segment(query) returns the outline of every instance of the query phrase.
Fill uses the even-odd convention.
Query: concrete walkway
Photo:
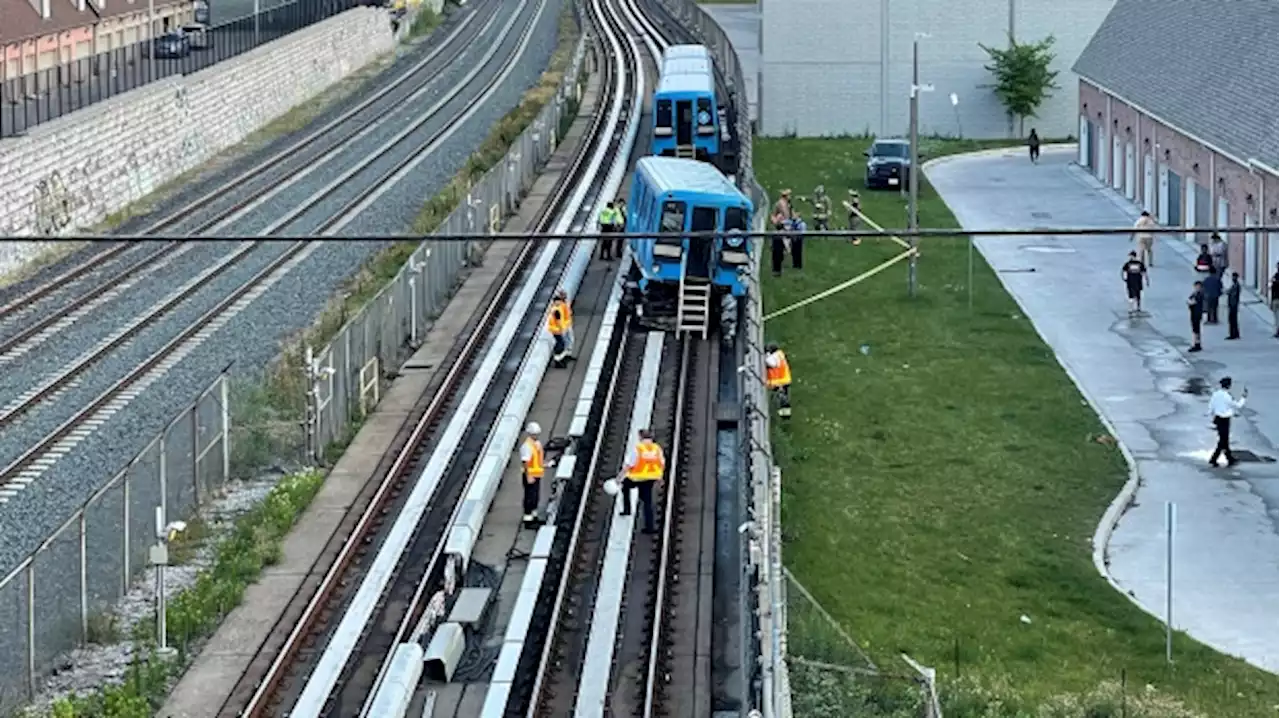
[[[1128,237],[1055,236],[978,238],[976,245],[1124,448],[1135,475],[1105,517],[1095,540],[1095,561],[1113,583],[1157,617],[1165,614],[1165,503],[1176,503],[1173,625],[1211,646],[1276,673],[1279,662],[1280,605],[1277,503],[1278,354],[1269,312],[1247,291],[1239,341],[1227,342],[1224,303],[1222,325],[1204,328],[1202,354],[1186,354],[1191,335],[1184,301],[1196,277],[1191,265],[1194,253],[1178,235],[1158,240],[1150,288],[1143,297],[1149,317],[1130,321],[1119,269],[1132,245]],[[1074,148],[1047,150],[1038,166],[1029,163],[1022,149],[943,158],[924,165],[927,176],[966,229],[1130,226],[1140,211],[1112,198],[1072,162]],[[1233,445],[1262,457],[1231,468],[1209,469],[1207,459],[1215,440],[1207,415],[1207,392],[1225,375],[1233,376],[1236,389],[1250,388],[1249,403],[1233,428]]]

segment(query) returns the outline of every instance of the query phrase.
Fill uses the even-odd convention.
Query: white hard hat
[[[538,435],[541,433],[541,429],[540,425],[536,422],[529,422],[526,427],[526,433],[533,435]]]
[[[605,493],[611,496],[616,496],[620,490],[620,484],[616,478],[610,478],[604,482],[603,486]]]

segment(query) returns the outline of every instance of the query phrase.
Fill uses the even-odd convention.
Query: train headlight
[[[746,240],[740,236],[728,236],[725,241],[728,247],[735,248],[741,248]]]
[[[711,114],[704,110],[699,112],[697,117],[699,125],[710,125],[712,122]]]

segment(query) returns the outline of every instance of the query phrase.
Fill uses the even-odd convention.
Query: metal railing
[[[6,715],[36,695],[41,675],[53,667],[58,654],[98,638],[92,634],[98,615],[127,593],[134,578],[148,566],[148,550],[156,542],[155,509],[161,506],[165,516],[176,518],[217,492],[227,482],[230,461],[228,379],[225,370],[192,404],[171,422],[146,448],[71,515],[69,519],[0,581],[0,714]],[[37,484],[27,490],[42,490]]]
[[[151,39],[146,39],[34,72],[22,74],[0,82],[0,138],[19,135],[36,126],[163,78],[190,74],[255,48],[357,6],[369,4],[360,0],[292,0],[203,30],[188,36],[185,44],[169,45],[166,39],[157,44],[155,60],[151,59]]]
[[[585,87],[578,80],[586,52],[585,36],[579,43],[558,92],[528,128],[514,142],[504,158],[473,185],[461,204],[448,216],[432,238],[424,240],[397,275],[369,303],[339,329],[331,342],[322,348],[304,347],[308,386],[307,423],[309,454],[318,461],[328,445],[346,440],[378,400],[385,381],[424,340],[432,320],[441,313],[458,284],[461,271],[471,263],[484,239],[452,240],[453,235],[487,235],[498,232],[506,218],[513,214],[571,123]]]

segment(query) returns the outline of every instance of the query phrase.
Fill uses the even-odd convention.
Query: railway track
[[[430,410],[419,419],[348,535],[325,551],[335,558],[310,598],[287,614],[276,632],[289,634],[268,644],[277,644],[272,661],[258,660],[261,670],[242,679],[242,696],[254,688],[244,701],[229,701],[222,714],[269,715],[287,711],[291,716],[360,715],[367,711],[392,649],[416,628],[432,595],[426,588],[457,580],[442,552],[444,531],[455,519],[475,461],[483,449],[493,423],[533,341],[542,334],[544,310],[569,258],[591,249],[576,242],[526,243],[524,252],[538,252],[539,259],[517,296],[510,296],[506,323],[495,333],[494,322],[478,325],[471,341],[495,344],[481,362],[475,352],[454,364],[458,379],[439,388]],[[627,79],[610,69],[604,83],[613,103],[596,113],[589,136],[534,227],[545,231],[559,217],[562,231],[581,219],[581,207],[590,213],[593,177],[618,140],[611,128],[623,113],[620,88]],[[475,377],[459,400],[461,376]],[[487,340],[473,339],[480,334],[494,334]]]
[[[36,376],[8,394],[0,386],[0,427],[11,439],[0,446],[0,505],[36,480],[93,430],[180,360],[317,249],[300,241],[258,241],[235,244],[231,252],[200,262],[190,262],[191,243],[170,242],[142,249],[124,243],[109,245],[80,266],[30,290],[0,308],[0,365],[39,367]],[[468,10],[438,46],[375,93],[294,144],[231,178],[226,187],[194,200],[149,226],[146,233],[198,234],[240,224],[272,211],[271,201],[316,171],[329,182],[272,219],[255,233],[262,238],[306,232],[332,237],[428,156],[475,113],[513,71],[545,9],[547,0],[488,0]],[[111,301],[167,268],[182,267],[198,273],[175,282],[178,287],[111,329]],[[67,354],[65,340],[52,370],[36,364],[73,333],[91,338],[79,352]],[[442,70],[462,58],[476,61],[460,81],[445,87]],[[109,357],[129,362],[123,372],[104,361]],[[353,154],[374,140],[381,143],[373,153]],[[437,101],[424,111],[420,106],[433,97]],[[486,38],[492,41],[483,48],[472,47]],[[158,286],[149,286],[143,293],[157,293]]]

